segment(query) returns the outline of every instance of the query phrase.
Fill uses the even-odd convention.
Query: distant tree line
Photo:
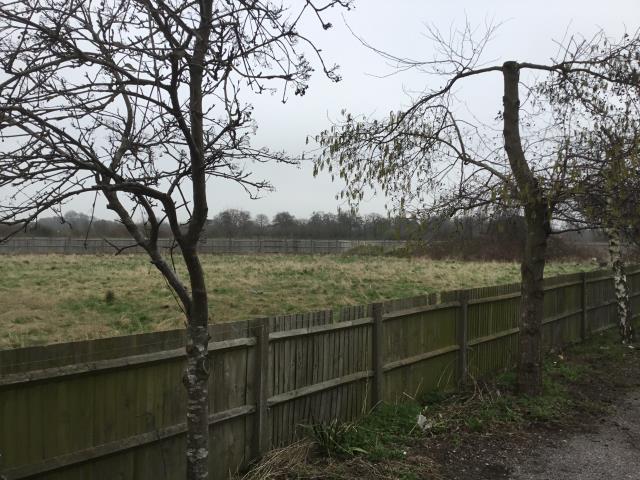
[[[264,214],[253,215],[248,211],[240,209],[226,209],[207,221],[204,232],[207,238],[294,238],[317,239],[373,239],[377,240],[392,239],[408,239],[413,237],[419,224],[415,221],[405,218],[392,218],[378,214],[359,215],[351,212],[328,213],[324,212],[315,212],[308,218],[297,218],[287,211],[279,212],[271,218]],[[21,232],[20,236],[45,237],[128,237],[128,232],[120,221],[92,218],[87,214],[71,211],[61,216],[42,218],[30,225]],[[160,237],[171,237],[171,232],[167,227],[159,231]],[[0,225],[0,234],[5,233]]]
[[[374,213],[362,215],[349,211],[341,211],[336,213],[314,212],[309,218],[297,218],[288,211],[279,212],[271,218],[264,214],[253,215],[248,211],[240,209],[226,209],[207,221],[205,228],[205,238],[267,238],[369,240],[423,240],[429,243],[443,243],[447,250],[442,252],[442,256],[451,256],[453,247],[457,253],[465,251],[471,259],[476,251],[481,256],[491,258],[517,258],[519,249],[525,240],[524,218],[514,213],[480,214],[464,216],[433,218],[426,220],[402,217],[391,217]],[[62,216],[42,218],[28,227],[19,235],[33,237],[113,238],[127,237],[126,227],[118,221],[94,218],[84,213],[70,211]],[[602,232],[593,230],[564,233],[562,238],[573,243],[607,241]],[[159,231],[162,238],[171,238],[171,231],[166,228]],[[501,251],[489,252],[492,246]],[[437,251],[431,251],[432,255],[441,256]],[[4,232],[0,225],[0,235]]]
[[[414,220],[403,218],[392,218],[377,214],[368,214],[363,216],[350,212],[329,213],[325,212],[315,212],[308,218],[297,218],[287,211],[279,212],[271,218],[263,214],[259,214],[254,217],[247,211],[232,209],[221,212],[208,222],[206,233],[208,237],[233,238],[253,238],[257,237],[282,238],[329,239],[367,239],[374,240],[397,239],[408,239],[414,234],[417,224]]]

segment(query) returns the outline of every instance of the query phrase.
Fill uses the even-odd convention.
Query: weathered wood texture
[[[514,284],[437,294],[368,305],[216,325],[210,328],[212,479],[224,479],[270,448],[286,444],[305,433],[305,426],[317,422],[356,419],[379,399],[389,402],[420,397],[432,389],[454,389],[460,382],[510,368],[515,364],[518,344],[519,284]],[[0,472],[9,479],[28,478],[65,479],[181,479],[184,469],[185,395],[181,380],[185,360],[183,331],[172,331],[55,345],[0,351]],[[610,271],[556,277],[546,280],[545,299],[544,346],[554,350],[616,324],[613,286]],[[633,311],[640,312],[640,270],[630,269],[629,280]]]
[[[404,246],[407,242],[398,240],[327,240],[305,239],[275,239],[263,238],[243,239],[211,238],[202,241],[199,246],[199,253],[235,254],[270,253],[293,254],[329,254],[344,253],[356,247],[368,246],[382,248],[385,252]],[[116,248],[126,248],[125,253],[144,253],[140,247],[131,246],[133,240],[125,238],[91,238],[87,239],[81,238],[35,237],[15,237],[0,243],[0,254],[48,254],[52,253],[65,254],[82,254],[113,253]],[[169,249],[174,245],[171,238],[163,238],[158,240],[161,248]]]

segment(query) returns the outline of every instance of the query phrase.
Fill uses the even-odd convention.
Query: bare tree
[[[264,214],[258,214],[255,218],[255,225],[257,232],[258,236],[260,239],[264,237],[265,233],[270,225],[270,221],[268,216]]]
[[[286,155],[252,147],[250,140],[254,127],[252,108],[240,95],[242,89],[259,93],[279,87],[284,98],[304,94],[313,68],[305,55],[311,53],[331,79],[339,80],[335,68],[326,66],[314,44],[297,30],[302,17],[317,19],[326,30],[332,25],[323,19],[329,8],[336,6],[348,8],[351,0],[301,1],[295,11],[267,0],[212,1],[144,0],[7,0],[0,5],[0,131],[3,141],[0,151],[0,189],[7,194],[0,207],[0,223],[15,226],[14,232],[75,196],[102,194],[136,243],[144,249],[176,295],[187,319],[187,365],[183,380],[187,390],[187,479],[207,479],[209,460],[208,340],[209,305],[205,280],[198,253],[198,242],[208,216],[206,181],[214,177],[238,183],[252,195],[270,186],[268,181],[253,178],[243,166],[251,162],[290,162]],[[181,279],[158,247],[159,228],[168,222],[189,274],[186,280]],[[133,220],[137,214],[146,219],[143,228]]]
[[[318,136],[323,152],[316,161],[316,172],[324,168],[340,177],[347,184],[341,195],[354,204],[361,200],[366,189],[378,186],[391,200],[395,209],[402,211],[414,210],[418,214],[446,213],[452,215],[459,211],[480,208],[506,208],[521,212],[526,222],[526,239],[521,262],[522,290],[519,345],[518,388],[522,394],[537,395],[542,391],[542,365],[541,338],[543,307],[543,275],[546,258],[548,237],[552,232],[552,219],[556,206],[567,198],[567,172],[572,160],[567,151],[562,125],[548,124],[551,116],[544,109],[544,96],[534,90],[540,77],[556,80],[555,86],[571,84],[578,96],[581,91],[580,82],[585,77],[622,88],[636,88],[640,42],[638,35],[626,36],[618,43],[611,43],[602,32],[590,40],[573,38],[560,47],[558,57],[547,64],[511,61],[496,65],[480,65],[480,56],[493,31],[491,27],[479,41],[474,41],[473,29],[468,28],[458,37],[447,39],[436,30],[430,32],[440,56],[430,61],[416,61],[380,52],[400,69],[414,69],[448,78],[443,86],[420,94],[409,106],[382,119],[371,119],[344,113],[343,120]],[[503,109],[498,116],[502,129],[502,137],[493,136],[491,127],[464,119],[454,89],[462,89],[467,82],[490,75],[500,75],[503,88]],[[521,100],[522,84],[527,95]],[[578,101],[576,95],[568,101]]]

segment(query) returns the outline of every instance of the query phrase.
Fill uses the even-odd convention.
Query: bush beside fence
[[[212,478],[222,480],[270,448],[289,443],[302,434],[302,425],[334,419],[354,420],[379,401],[395,402],[436,389],[451,389],[471,377],[478,378],[513,366],[517,355],[520,284],[448,292],[348,308],[211,325],[211,353],[210,406]],[[180,381],[185,361],[183,331],[171,331],[71,343],[0,351],[0,471],[9,478],[84,479],[172,479],[184,476],[185,393]],[[611,272],[601,271],[546,279],[543,337],[545,348],[559,348],[615,325],[616,311]],[[628,275],[635,312],[640,308],[640,269]]]

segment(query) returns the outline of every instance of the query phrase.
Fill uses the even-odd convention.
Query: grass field
[[[183,327],[183,316],[160,275],[145,256],[33,255],[0,256],[0,348],[94,338]],[[405,258],[362,256],[207,255],[203,258],[210,298],[212,322],[222,322],[275,314],[301,312],[345,305],[369,303],[376,300],[407,297],[447,290],[519,281],[519,266],[515,263],[439,261],[422,258]],[[568,262],[548,264],[545,275],[550,276],[594,268],[591,264]]]

